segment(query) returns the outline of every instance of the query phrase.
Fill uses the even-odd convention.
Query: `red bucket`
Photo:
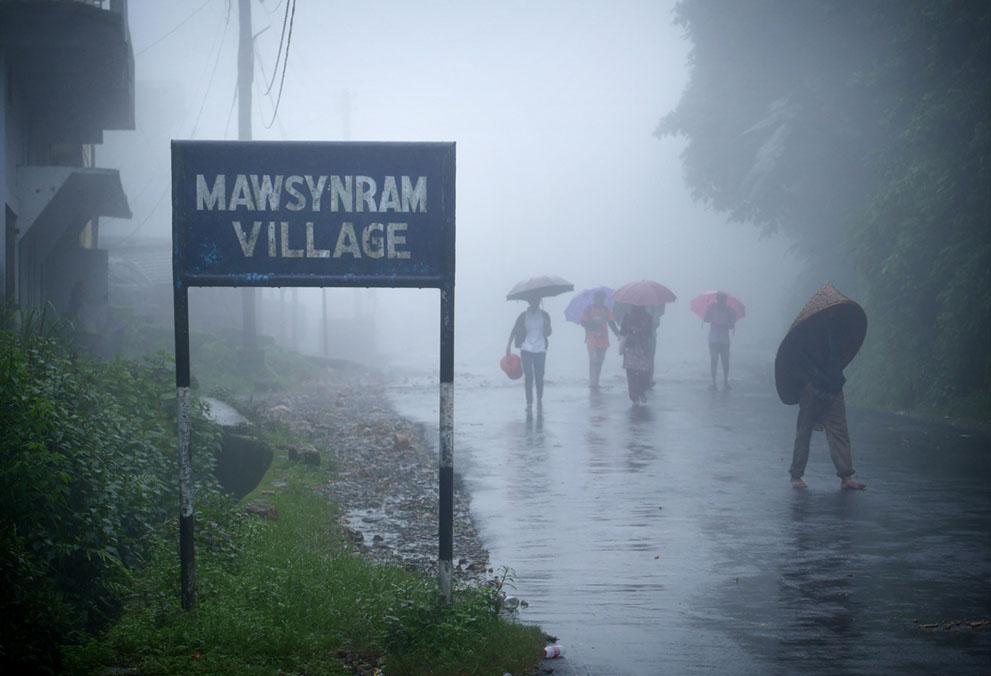
[[[514,353],[508,353],[500,361],[500,366],[509,378],[515,380],[521,378],[523,374],[523,371],[520,357]]]

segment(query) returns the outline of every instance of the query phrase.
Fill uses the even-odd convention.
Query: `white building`
[[[0,199],[0,299],[24,308],[40,308],[49,302],[60,312],[73,314],[83,302],[90,307],[107,305],[107,252],[99,249],[99,216],[129,218],[131,214],[117,170],[96,168],[96,146],[102,142],[104,129],[134,129],[134,76],[133,53],[128,30],[126,0],[0,0]]]

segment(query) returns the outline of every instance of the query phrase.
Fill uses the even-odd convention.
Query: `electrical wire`
[[[157,211],[159,207],[170,190],[171,186],[167,185],[162,191],[152,208],[142,221],[125,237],[123,238],[119,244],[124,244],[129,243],[148,222]]]
[[[135,57],[139,56],[156,46],[177,31],[214,0],[206,0],[202,4],[171,29],[154,41],[135,53]]]
[[[195,137],[201,117],[203,111],[211,89],[223,49],[223,46],[228,32],[229,24],[229,20],[225,22],[224,31],[218,46],[216,57],[213,64],[211,72],[197,116],[192,130],[190,133],[190,138]]]
[[[237,83],[235,83],[234,92],[232,99],[231,106],[229,110],[225,125],[223,136],[226,140],[228,132],[230,123],[232,118],[232,114],[238,97],[238,88]]]
[[[273,118],[278,121],[279,130],[283,140],[287,140],[287,135],[283,124],[281,118],[277,117],[275,110],[275,103],[272,97],[271,93],[266,94],[260,91],[261,87],[259,85],[258,89],[261,96],[265,96],[269,101],[273,111]],[[262,56],[256,45],[254,52],[256,57],[256,62],[260,70],[263,79],[267,79],[267,74]],[[260,103],[259,105],[259,113],[261,113]]]
[[[280,41],[277,51],[277,58],[276,58],[271,79],[265,89],[264,93],[269,94],[275,82],[276,77],[282,57],[283,49],[286,37],[286,32],[289,18],[290,6],[287,1],[285,10],[281,32]],[[288,58],[288,52],[285,57]],[[293,11],[294,14],[294,6]]]
[[[229,29],[230,21],[230,12],[225,17],[221,39],[217,45],[217,49],[210,77],[206,86],[193,128],[190,134],[190,138],[195,137],[204,108],[209,95]],[[166,185],[161,192],[154,205],[145,217],[128,235],[123,238],[122,243],[126,243],[132,240],[153,217],[171,189],[171,185]]]
[[[270,129],[277,118],[283,92],[284,88],[285,77],[288,65],[296,7],[296,0],[292,0],[292,8],[290,16],[288,34],[287,38],[281,78],[272,117],[268,124],[263,123],[266,129]]]

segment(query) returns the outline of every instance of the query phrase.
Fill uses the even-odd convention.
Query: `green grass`
[[[537,662],[543,642],[540,629],[507,622],[498,617],[492,590],[459,589],[450,608],[439,602],[435,580],[394,567],[375,565],[344,552],[333,505],[313,489],[325,479],[324,471],[289,466],[278,458],[260,487],[244,501],[264,500],[274,505],[279,517],[274,521],[220,514],[199,515],[201,535],[197,553],[199,604],[186,614],[178,607],[177,559],[173,543],[164,543],[144,574],[136,575],[134,594],[120,621],[103,637],[67,651],[68,673],[95,673],[108,666],[135,667],[143,674],[271,674],[278,673],[345,674],[358,664],[369,670],[380,665],[387,674],[529,674]],[[287,481],[287,488],[273,489],[272,482]]]
[[[259,346],[264,352],[264,364],[256,367],[256,357],[247,357],[241,348],[243,337],[240,331],[225,329],[209,332],[198,330],[193,327],[190,331],[190,365],[194,385],[207,395],[240,400],[258,393],[285,390],[316,378],[322,360],[317,357],[302,355],[279,345],[270,337],[258,336]],[[162,353],[171,361],[174,357],[174,335],[172,329],[138,320],[126,307],[114,307],[115,315],[127,326],[121,348],[122,356],[134,359]]]

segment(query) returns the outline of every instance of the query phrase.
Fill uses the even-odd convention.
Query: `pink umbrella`
[[[691,310],[700,317],[704,319],[709,308],[716,304],[718,291],[713,290],[702,293],[691,301]],[[746,311],[745,305],[739,300],[729,294],[726,294],[726,305],[735,312],[737,321],[744,318]]]
[[[676,300],[676,295],[668,288],[656,282],[645,280],[641,280],[624,285],[613,294],[613,302],[642,306],[659,306]]]

